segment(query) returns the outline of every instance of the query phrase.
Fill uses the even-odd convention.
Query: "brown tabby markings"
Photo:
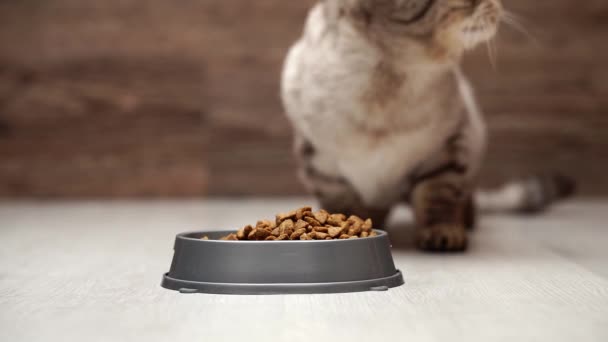
[[[417,232],[417,242],[419,247],[428,250],[453,251],[463,251],[467,245],[467,224],[472,224],[470,215],[471,187],[458,172],[447,172],[422,181],[416,185],[412,194],[412,205],[419,228]]]
[[[391,101],[395,99],[401,88],[405,80],[405,75],[398,73],[393,66],[384,60],[383,59],[375,68],[371,77],[369,86],[366,93],[363,94],[362,100],[371,112],[372,111],[377,108],[385,108]]]

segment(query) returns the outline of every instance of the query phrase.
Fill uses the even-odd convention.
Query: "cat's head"
[[[496,33],[502,13],[501,0],[342,0],[343,8],[358,25],[366,30],[376,37],[388,36],[399,39],[399,37],[410,38],[434,50],[447,54],[454,54],[458,55],[463,51],[471,48],[492,38]]]

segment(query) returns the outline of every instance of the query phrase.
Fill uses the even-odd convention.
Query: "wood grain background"
[[[282,113],[278,95],[279,69],[288,46],[298,37],[306,12],[314,1],[246,0],[219,1],[203,0],[162,1],[124,0],[91,1],[73,0],[0,1],[0,197],[76,197],[258,195],[294,194],[302,191],[294,176],[294,164],[290,154],[290,129]],[[493,69],[483,48],[467,57],[465,64],[477,90],[491,130],[491,148],[484,172],[484,183],[490,185],[511,177],[544,170],[560,170],[579,179],[583,195],[608,195],[608,117],[608,2],[604,0],[554,0],[550,1],[504,0],[505,6],[521,16],[532,38],[505,27],[498,38],[498,62]]]

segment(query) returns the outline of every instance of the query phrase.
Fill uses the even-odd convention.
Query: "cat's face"
[[[447,50],[462,50],[471,48],[492,38],[496,33],[502,12],[502,6],[500,0],[346,0],[353,11],[357,20],[367,26],[371,31],[384,32],[393,36],[402,36],[414,38],[419,41],[432,47]]]

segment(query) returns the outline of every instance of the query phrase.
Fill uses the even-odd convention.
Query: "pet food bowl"
[[[240,241],[226,241],[217,239],[235,231],[206,232],[202,231],[178,234],[175,241],[173,258],[170,271],[163,276],[162,287],[186,293],[242,294],[290,294],[333,293],[367,291],[381,291],[404,284],[402,273],[395,268],[390,249],[390,245],[387,233],[377,229],[377,236],[355,239],[332,240]],[[201,240],[201,236],[208,236],[209,240]]]

